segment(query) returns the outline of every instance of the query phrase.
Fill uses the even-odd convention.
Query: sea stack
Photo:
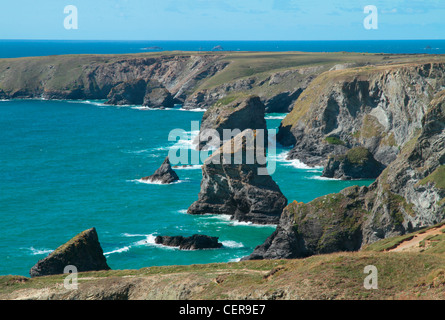
[[[169,159],[169,157],[167,156],[161,166],[157,169],[153,175],[146,177],[142,178],[143,182],[144,181],[158,182],[164,184],[169,184],[179,180],[179,178],[175,171],[172,168]]]
[[[267,134],[267,127],[265,119],[265,107],[261,100],[258,96],[250,96],[239,98],[224,98],[218,101],[204,113],[202,120],[199,134],[195,142],[198,146],[198,150],[204,150],[210,148],[219,148],[224,142],[233,138],[236,134],[226,137],[224,135],[224,130],[239,130],[238,133],[247,129],[262,129]],[[211,132],[217,133],[219,139],[212,139]]]
[[[107,263],[106,258],[99,242],[97,233],[95,228],[91,228],[79,234],[55,250],[45,258],[39,261],[30,269],[30,276],[33,277],[44,276],[58,274],[63,274],[66,266],[71,265],[76,267],[78,272],[109,270],[110,268]]]
[[[202,167],[203,176],[198,200],[189,207],[187,213],[192,214],[223,214],[230,215],[232,219],[259,224],[277,224],[283,209],[287,204],[287,200],[271,177],[267,172],[265,161],[261,161],[259,155],[265,156],[265,149],[258,142],[262,140],[259,130],[249,130],[244,131],[215,151],[204,163]],[[247,161],[252,154],[256,155],[254,161]],[[240,162],[238,156],[242,158]]]

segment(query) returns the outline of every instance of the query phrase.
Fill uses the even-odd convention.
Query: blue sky
[[[445,39],[445,0],[344,0],[340,1],[324,0],[85,0],[18,0],[10,1],[2,0],[0,11],[0,39],[31,39],[120,40],[342,40],[395,39]],[[375,5],[378,10],[378,30],[366,30],[363,25],[363,21],[367,15],[362,11],[366,5]],[[63,23],[66,16],[63,11],[66,5],[75,5],[78,10],[78,30],[66,30]]]

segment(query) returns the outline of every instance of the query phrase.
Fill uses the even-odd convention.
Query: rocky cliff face
[[[33,277],[43,276],[57,274],[63,274],[66,266],[71,265],[75,266],[78,272],[87,271],[109,270],[110,268],[107,264],[105,256],[99,242],[97,233],[95,228],[91,228],[79,234],[63,245],[58,248],[45,258],[41,260],[30,269],[30,276]]]
[[[391,163],[370,187],[350,187],[339,193],[318,198],[307,204],[292,202],[284,211],[276,231],[246,259],[270,259],[293,258],[329,252],[358,250],[365,245],[388,237],[401,235],[445,220],[445,91],[441,91],[431,102],[421,124],[422,130],[403,147],[396,160]]]
[[[35,98],[58,99],[106,99],[113,88],[121,84],[142,79],[146,81],[155,80],[162,84],[178,101],[184,101],[189,91],[196,87],[202,80],[212,76],[226,67],[229,63],[220,60],[221,55],[173,55],[156,55],[145,57],[136,56],[94,55],[74,55],[70,56],[11,59],[4,63],[5,69],[0,68],[0,86],[7,98]]]
[[[288,158],[298,159],[311,166],[325,165],[329,154],[337,155],[345,153],[347,149],[357,146],[362,146],[370,150],[378,161],[387,165],[395,159],[399,152],[399,146],[403,146],[422,126],[421,122],[428,108],[428,104],[434,95],[445,86],[445,63],[426,63],[421,64],[404,64],[381,67],[363,67],[329,71],[317,77],[300,96],[296,103],[292,112],[283,120],[277,138],[282,145],[295,145]]]
[[[205,149],[210,147],[219,148],[224,142],[234,137],[225,135],[225,130],[239,130],[239,132],[249,129],[262,129],[267,135],[267,127],[265,119],[265,108],[259,97],[255,96],[248,96],[250,97],[236,99],[235,101],[227,102],[221,100],[204,113],[201,123],[200,132],[196,139],[198,149]],[[220,139],[211,139],[215,132]]]
[[[385,169],[384,165],[377,161],[369,150],[363,147],[355,147],[347,151],[346,155],[334,156],[329,157],[328,162],[323,171],[322,177],[335,178],[344,180],[359,179],[376,179],[381,173]]]
[[[232,219],[260,224],[277,224],[283,209],[287,205],[287,200],[281,192],[278,186],[267,173],[265,159],[265,150],[262,146],[263,138],[257,135],[257,131],[245,130],[234,138],[226,143],[212,154],[205,162],[202,168],[203,176],[198,200],[189,207],[187,213],[192,214],[223,214],[230,215]]]

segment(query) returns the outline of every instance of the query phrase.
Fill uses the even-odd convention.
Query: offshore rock
[[[182,250],[193,250],[208,249],[221,248],[223,244],[218,242],[218,237],[213,237],[209,236],[196,234],[190,237],[176,236],[158,236],[154,239],[156,244],[161,244],[167,246],[178,247]]]
[[[145,181],[158,182],[164,184],[169,184],[179,180],[179,178],[175,171],[172,168],[169,159],[169,157],[167,156],[161,166],[155,171],[153,175],[141,178]]]
[[[58,274],[63,274],[66,266],[71,265],[75,266],[78,272],[106,270],[111,269],[108,265],[99,242],[97,233],[95,228],[91,228],[79,234],[58,248],[31,268],[29,276],[34,277]]]
[[[145,80],[141,79],[132,80],[125,82],[119,84],[111,89],[111,91],[108,96],[108,100],[105,104],[116,105],[142,105],[146,91],[146,84]]]
[[[265,119],[265,107],[258,96],[248,96],[250,97],[235,99],[234,101],[220,100],[213,106],[204,113],[202,120],[199,134],[195,141],[199,150],[211,147],[219,148],[225,141],[224,130],[239,130],[238,133],[247,129],[262,129],[267,134],[267,127]],[[212,139],[206,136],[214,131],[219,139]],[[234,138],[231,135],[228,139]]]
[[[277,224],[283,209],[287,204],[287,200],[271,177],[267,172],[265,157],[265,150],[261,145],[264,141],[257,131],[247,129],[215,151],[204,163],[202,170],[203,176],[198,200],[189,207],[187,213],[192,214],[223,214],[230,215],[232,219],[260,224]],[[249,155],[255,155],[254,161],[247,161]],[[236,161],[239,155],[243,155],[241,161]]]
[[[322,177],[335,178],[344,180],[361,179],[374,179],[378,177],[385,168],[385,166],[376,160],[370,151],[363,147],[356,147],[349,150],[346,154],[339,156],[330,156],[328,162],[322,173]]]

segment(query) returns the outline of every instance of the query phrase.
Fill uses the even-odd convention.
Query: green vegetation
[[[326,137],[325,140],[327,143],[337,145],[344,145],[345,143],[345,142],[336,137]]]
[[[445,165],[442,165],[438,167],[438,168],[425,178],[420,181],[419,184],[424,185],[428,183],[433,183],[436,188],[445,189]]]
[[[354,164],[362,164],[369,160],[370,159],[372,155],[371,153],[367,148],[363,147],[357,147],[350,149],[346,154],[346,156],[349,161],[350,162]]]

